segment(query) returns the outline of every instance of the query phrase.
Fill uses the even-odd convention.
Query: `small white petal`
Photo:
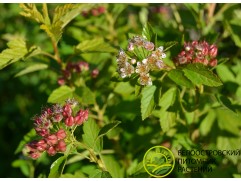
[[[142,62],[143,64],[147,64],[147,59],[143,59]]]
[[[140,66],[142,64],[139,62],[137,62],[137,66]]]
[[[162,52],[164,48],[162,47],[164,46],[161,46],[157,49]]]
[[[125,78],[127,75],[124,73],[122,73],[121,76],[123,78]]]
[[[164,53],[162,53],[161,57],[164,58],[166,58],[166,54]]]
[[[121,68],[120,71],[121,72],[125,72],[125,68]]]
[[[134,64],[136,63],[136,59],[131,59],[131,63]]]

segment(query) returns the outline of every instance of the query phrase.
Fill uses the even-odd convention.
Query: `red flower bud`
[[[71,116],[72,113],[72,109],[70,104],[66,104],[63,109],[63,116],[67,117]]]
[[[217,59],[212,59],[211,61],[210,59],[209,65],[213,67],[217,65]]]
[[[97,9],[100,15],[101,14],[105,12],[105,7],[103,6],[98,7]]]
[[[67,138],[66,137],[66,133],[64,129],[62,129],[58,130],[58,132],[56,134],[56,135],[59,141],[60,140]]]
[[[45,140],[39,140],[37,143],[37,149],[42,152],[43,151],[45,151],[48,145],[47,145]]]
[[[66,150],[66,144],[64,140],[60,140],[57,145],[56,148],[57,150],[61,152],[65,152]]]
[[[209,49],[209,54],[211,58],[215,58],[217,55],[218,50],[216,46],[217,45],[211,45]]]
[[[71,117],[66,118],[65,122],[66,126],[67,126],[71,127],[74,123],[74,119],[71,115]]]
[[[152,51],[154,48],[155,47],[153,43],[151,42],[147,42],[144,44],[144,48],[147,50]]]
[[[29,157],[33,158],[31,159],[36,159],[40,157],[41,155],[41,153],[37,151],[35,152],[33,152],[29,154]]]
[[[88,110],[80,110],[75,118],[75,123],[76,125],[80,125],[83,124],[84,121],[88,119]]]
[[[58,84],[60,85],[64,85],[65,83],[65,79],[62,77],[58,79]]]
[[[99,70],[98,69],[94,69],[91,73],[91,77],[94,78],[96,78],[99,74]]]
[[[47,144],[51,145],[55,145],[58,141],[58,139],[56,135],[54,134],[47,136],[46,139]]]
[[[56,151],[54,147],[52,146],[51,146],[47,149],[47,153],[51,156],[55,155],[56,153]]]

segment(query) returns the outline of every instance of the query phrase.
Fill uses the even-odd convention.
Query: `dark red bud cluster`
[[[199,42],[197,41],[194,41],[190,42],[184,43],[184,47],[183,49],[174,60],[176,65],[177,66],[181,64],[196,63],[201,63],[205,65],[208,65],[213,67],[217,65],[217,60],[216,58],[218,50],[216,45],[212,44],[213,45],[209,45],[206,41]]]
[[[62,70],[62,75],[59,79],[58,77],[58,83],[59,85],[63,85],[67,83],[73,78],[76,76],[74,75],[80,75],[81,73],[88,72],[89,70],[89,65],[88,63],[83,61],[78,61],[80,62],[68,62],[64,70]],[[91,74],[92,76],[92,71]]]
[[[100,6],[98,7],[90,9],[92,10],[86,11],[87,10],[83,11],[82,12],[82,16],[86,17],[91,16],[99,16],[104,13],[105,13],[106,9],[104,6]]]
[[[68,141],[67,134],[68,127],[77,126],[82,125],[88,118],[88,110],[80,109],[75,115],[73,109],[77,106],[78,102],[73,99],[68,99],[64,105],[62,106],[58,104],[54,105],[50,108],[47,108],[42,111],[41,115],[34,117],[34,127],[38,135],[42,137],[40,140],[35,140],[27,144],[25,149],[30,157],[34,159],[38,159],[45,150],[50,156],[54,155],[58,152],[65,152],[66,148],[66,144],[65,139],[67,139]],[[63,127],[56,130],[55,124],[58,124],[57,127]]]

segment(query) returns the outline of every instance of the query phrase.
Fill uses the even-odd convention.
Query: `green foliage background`
[[[142,159],[146,151],[152,146],[163,144],[172,148],[188,150],[193,149],[236,150],[241,148],[241,39],[240,35],[241,29],[241,4],[216,4],[214,10],[212,4],[100,4],[106,8],[106,12],[99,16],[85,17],[80,14],[65,27],[62,38],[59,42],[59,51],[62,59],[66,60],[69,54],[74,53],[74,48],[77,55],[70,61],[84,60],[100,70],[100,76],[93,82],[87,82],[89,88],[83,91],[80,86],[79,92],[85,92],[89,99],[85,100],[83,95],[81,101],[91,105],[95,103],[103,110],[98,112],[98,126],[102,126],[118,119],[121,123],[103,138],[104,149],[113,151],[113,154],[104,155],[103,159],[109,172],[104,173],[97,170],[96,165],[81,157],[72,158],[66,168],[63,177],[109,177],[108,173],[113,177],[148,177],[142,166]],[[134,95],[138,93],[131,82],[114,82],[110,81],[116,70],[116,55],[119,48],[127,46],[128,34],[142,34],[142,29],[146,22],[150,23],[157,34],[158,44],[164,45],[165,42],[174,41],[180,42],[168,54],[169,60],[179,52],[183,34],[186,41],[197,39],[205,40],[211,43],[216,43],[219,49],[218,61],[230,59],[224,63],[219,65],[214,71],[224,84],[216,88],[204,87],[204,94],[199,95],[198,105],[192,95],[197,96],[194,91],[187,88],[187,92],[180,92],[180,87],[175,87],[173,81],[175,75],[167,77],[161,87],[146,88],[141,98]],[[23,138],[32,128],[32,118],[48,102],[56,102],[55,98],[49,97],[53,91],[59,87],[57,83],[58,74],[50,69],[46,69],[15,77],[15,75],[28,66],[38,63],[48,62],[47,57],[40,56],[20,61],[7,67],[0,71],[0,125],[1,131],[0,142],[1,148],[0,177],[49,177],[50,166],[60,155],[50,158],[46,156],[37,161],[25,160],[21,157],[19,150],[15,151]],[[20,9],[18,4],[0,4],[0,51],[7,49],[7,41],[14,40],[20,37],[24,37],[29,45],[36,45],[48,52],[53,52],[52,45],[46,33],[40,29],[38,23],[19,15]],[[218,161],[213,167],[213,173],[181,173],[174,170],[168,177],[241,177],[241,155],[214,158]],[[154,109],[153,102],[156,106],[154,111],[141,113],[141,107],[148,105],[147,109]],[[159,96],[145,98],[145,92],[149,93],[154,92]],[[53,14],[53,9],[59,4],[48,4],[49,12]],[[48,64],[52,69],[58,65]],[[182,112],[181,104],[186,111]],[[51,176],[56,176],[54,170]],[[91,6],[101,6],[93,4]]]

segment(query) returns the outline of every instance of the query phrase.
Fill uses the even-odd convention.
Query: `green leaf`
[[[222,81],[225,82],[229,81],[231,82],[235,82],[236,80],[234,74],[226,65],[222,64],[223,65],[219,65],[216,69],[217,73]]]
[[[121,95],[130,94],[133,92],[134,92],[134,87],[131,86],[129,82],[122,82],[118,83],[114,89],[114,93],[115,92]]]
[[[142,36],[146,38],[147,40],[152,42],[155,43],[155,39],[156,35],[154,31],[153,30],[153,29],[149,23],[145,23],[147,24],[143,27],[142,34]]]
[[[109,172],[100,170],[98,169],[96,169],[93,174],[92,172],[92,175],[90,175],[90,178],[112,178]]]
[[[50,172],[48,178],[57,178],[61,176],[65,162],[66,162],[66,157],[65,155],[60,157],[55,161],[53,162],[50,168]]]
[[[0,69],[2,69],[7,66],[22,59],[26,59],[30,57],[38,54],[39,53],[39,49],[37,47],[33,46],[29,48],[25,41],[23,39],[19,38],[20,39],[15,39],[8,42],[7,46],[10,47],[4,50],[0,53]]]
[[[75,48],[75,52],[78,53],[92,53],[96,52],[107,53],[116,53],[119,51],[108,43],[106,42],[105,42],[103,38],[94,38],[96,39],[82,41],[82,42],[78,44]]]
[[[99,138],[105,135],[117,126],[121,123],[120,121],[117,121],[107,124],[100,130],[98,134],[98,138]]]
[[[25,68],[16,74],[15,77],[17,77],[30,73],[41,70],[49,68],[48,67],[48,65],[46,64],[35,64],[31,65]]]
[[[23,138],[20,142],[17,148],[14,153],[15,154],[19,153],[20,152],[21,152],[25,145],[26,144],[31,141],[35,139],[37,137],[36,133],[34,129],[31,129]]]
[[[154,94],[156,90],[156,86],[147,86],[143,89],[142,93],[141,102],[141,110],[142,120],[143,120],[149,116],[152,112],[155,107]]]
[[[205,67],[204,65],[197,63],[193,64],[189,64],[185,66],[184,67],[182,70],[187,78],[191,80],[195,85],[201,85],[203,84],[212,87],[221,86],[222,84],[221,80],[219,79],[217,75],[216,75]]]
[[[170,130],[170,128],[171,128],[175,125],[176,121],[176,113],[172,112],[169,112],[162,108],[159,115],[161,116],[159,116],[160,118],[160,124],[163,131],[164,132],[166,132]]]
[[[95,94],[87,87],[78,87],[80,88],[76,88],[75,92],[79,97],[81,103],[88,105],[94,104],[95,102]]]
[[[30,169],[31,165],[29,164],[27,160],[23,160],[19,159],[17,160],[16,160],[12,163],[12,167],[16,168],[20,168],[23,174],[27,177],[29,177],[30,173]]]
[[[98,138],[98,134],[100,129],[96,123],[95,120],[91,119],[87,119],[89,120],[85,122],[83,126],[83,130],[84,134],[82,135],[83,141],[88,147],[96,151],[96,152],[100,152],[102,150],[102,146],[101,141],[100,139],[96,139]]]
[[[73,94],[74,90],[69,87],[64,85],[65,86],[62,86],[54,90],[49,97],[48,100],[49,103],[61,103],[65,101],[66,99],[74,97],[73,96]]]
[[[169,41],[171,42],[166,42],[164,45],[164,51],[166,51],[177,44],[179,43],[175,41]]]
[[[176,84],[187,87],[188,88],[193,88],[194,86],[190,80],[186,77],[185,77],[183,72],[181,70],[177,69],[172,69],[172,70],[168,72],[168,77],[176,83]]]
[[[206,136],[211,132],[212,125],[214,124],[216,117],[216,115],[214,111],[212,110],[211,109],[203,120],[201,120],[201,124],[200,124],[199,128],[201,135]]]
[[[111,175],[114,178],[123,178],[124,176],[124,167],[120,167],[119,163],[118,163],[112,155],[101,155],[101,159],[102,159],[107,170]]]
[[[172,88],[171,88],[164,93],[161,98],[159,102],[159,106],[161,106],[163,110],[167,110],[170,107],[175,104],[175,101],[177,97],[177,89],[178,88],[174,87]]]

